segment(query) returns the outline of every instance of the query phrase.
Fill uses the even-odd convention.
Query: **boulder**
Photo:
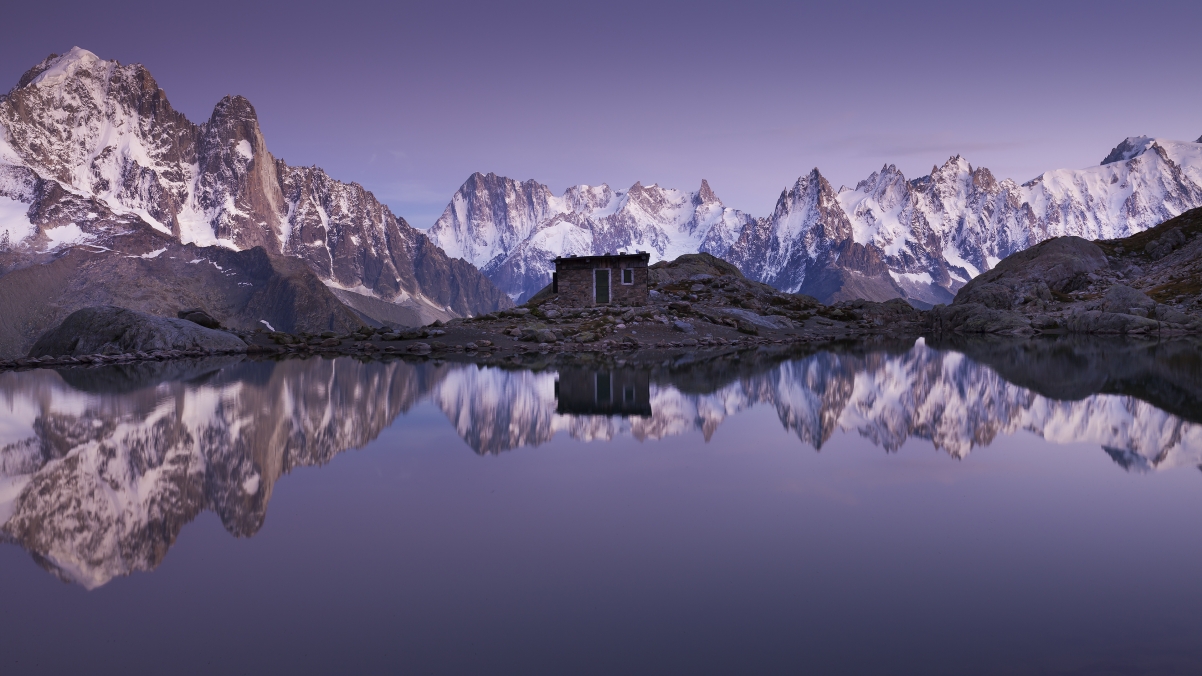
[[[794,328],[794,322],[786,317],[778,315],[762,315],[748,310],[733,308],[721,308],[717,310],[717,315],[732,318],[737,322],[744,323],[761,328],[781,330]]]
[[[955,304],[975,303],[996,309],[1010,309],[1015,296],[1030,295],[1037,298],[1046,295],[1045,287],[1051,291],[1065,293],[1082,288],[1088,284],[1088,275],[1109,265],[1105,254],[1096,243],[1077,237],[1069,236],[1053,238],[1007,257],[990,270],[975,277],[957,293]],[[1010,290],[1009,301],[1002,298],[1001,288]]]
[[[741,271],[731,263],[707,253],[681,255],[672,261],[660,261],[649,267],[649,279],[651,283],[667,284],[687,280],[699,281],[727,275],[739,278],[743,277]],[[652,298],[657,293],[652,291]]]
[[[99,306],[78,310],[70,315],[60,324],[42,334],[28,353],[32,356],[79,356],[93,354],[123,354],[140,351],[173,350],[244,351],[247,346],[241,338],[228,332],[209,329],[187,320],[157,316],[113,306]]]
[[[1157,333],[1160,328],[1159,322],[1132,314],[1097,311],[1085,311],[1066,318],[1064,325],[1069,332],[1076,333],[1101,334],[1117,334],[1124,335]]]
[[[1144,293],[1131,287],[1119,284],[1115,284],[1108,289],[1103,298],[1101,308],[1104,312],[1137,315],[1146,318],[1156,307],[1156,302]]]
[[[1144,247],[1145,251],[1153,261],[1159,260],[1170,254],[1173,250],[1187,241],[1187,237],[1180,227],[1167,231],[1158,238],[1148,242]]]
[[[1167,322],[1184,326],[1192,326],[1197,324],[1198,320],[1194,317],[1176,308],[1166,305],[1157,305],[1154,312],[1155,318],[1160,321]]]

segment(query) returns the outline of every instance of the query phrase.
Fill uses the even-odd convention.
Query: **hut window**
[[[633,268],[626,268],[622,270],[622,284],[626,285],[630,285],[634,283],[633,276]]]

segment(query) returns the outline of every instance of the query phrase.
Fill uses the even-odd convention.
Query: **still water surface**
[[[1039,349],[999,344],[938,351],[921,343],[892,350],[743,357],[705,364],[524,370],[445,363],[361,362],[349,358],[251,362],[229,358],[177,364],[0,373],[0,599],[0,672],[8,673],[657,673],[991,674],[1200,673],[1202,666],[1202,389],[1194,347],[1115,350],[1105,346]]]

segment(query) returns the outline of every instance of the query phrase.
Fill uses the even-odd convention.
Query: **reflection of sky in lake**
[[[556,413],[555,375],[341,360],[234,366],[199,382],[161,384],[113,395],[69,387],[51,372],[0,375],[0,418],[6,417],[5,476],[37,463],[11,452],[12,430],[28,429],[57,444],[27,480],[49,492],[39,504],[59,509],[29,513],[17,540],[54,572],[99,583],[91,593],[45,574],[20,547],[0,547],[0,593],[7,600],[0,640],[0,663],[33,673],[107,668],[128,673],[303,672],[619,672],[1014,673],[1079,669],[1088,674],[1109,663],[1187,673],[1202,664],[1200,483],[1196,426],[1130,397],[1107,395],[1056,403],[1005,383],[991,370],[928,355],[824,356],[745,372],[707,393],[653,375],[651,418],[574,418]],[[1125,439],[1149,468],[1175,466],[1173,471],[1132,473],[1112,458]],[[481,458],[464,448],[485,437],[522,449]],[[881,388],[871,374],[909,373],[910,388]],[[961,430],[973,431],[971,454],[951,451]],[[464,418],[454,414],[487,401],[503,404]],[[84,496],[113,509],[72,507]],[[974,375],[950,384],[933,373]],[[484,385],[502,374],[500,398]],[[955,402],[978,402],[977,411],[953,408]]]

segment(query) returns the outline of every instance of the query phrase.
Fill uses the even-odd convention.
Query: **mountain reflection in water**
[[[966,343],[935,349],[922,343],[894,350],[744,355],[640,369],[623,366],[534,371],[434,362],[330,360],[245,361],[239,357],[60,371],[42,370],[0,373],[0,516],[4,537],[28,550],[42,566],[62,578],[93,589],[117,576],[157,567],[183,526],[204,510],[214,511],[230,534],[250,537],[262,526],[275,481],[295,467],[322,465],[344,450],[365,446],[415,404],[428,400],[444,412],[460,437],[479,455],[544,443],[561,431],[580,440],[604,440],[627,434],[644,441],[699,430],[708,442],[726,418],[756,405],[773,406],[783,427],[817,450],[838,430],[857,433],[887,451],[896,451],[909,439],[920,439],[958,459],[1000,436],[1026,430],[1053,442],[1095,442],[1128,471],[1199,465],[1202,460],[1199,352],[1194,344],[1121,345],[1097,343]]]

